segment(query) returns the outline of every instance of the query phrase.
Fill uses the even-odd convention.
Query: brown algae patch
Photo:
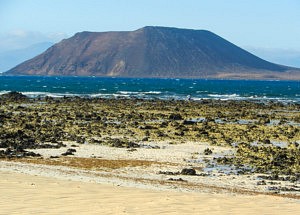
[[[140,160],[112,160],[96,158],[90,158],[70,157],[60,157],[62,158],[58,158],[52,159],[54,158],[46,159],[29,159],[25,158],[21,159],[15,159],[10,161],[21,162],[36,164],[49,165],[60,166],[74,167],[76,168],[92,170],[109,169],[116,169],[130,167],[148,167],[152,165],[165,165],[166,163],[152,161]]]

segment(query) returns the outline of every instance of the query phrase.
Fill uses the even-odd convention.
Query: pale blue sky
[[[0,0],[0,49],[17,48],[22,45],[26,46],[36,42],[49,41],[57,41],[63,38],[68,37],[79,31],[101,31],[124,30],[134,30],[147,25],[154,25],[209,30],[242,47],[284,50],[300,51],[300,0],[294,0],[173,0],[69,0]]]

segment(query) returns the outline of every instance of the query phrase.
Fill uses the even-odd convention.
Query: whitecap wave
[[[146,91],[148,92],[144,92],[144,94],[149,95],[159,95],[163,93],[160,91]]]
[[[2,95],[10,92],[11,91],[2,90],[4,91],[0,91],[0,95]]]
[[[131,91],[118,91],[117,94],[125,95],[129,95],[138,94],[141,92]]]

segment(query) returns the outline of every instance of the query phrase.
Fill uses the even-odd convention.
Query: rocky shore
[[[265,101],[232,101],[210,100],[190,101],[126,99],[122,98],[114,99],[69,97],[59,98],[44,97],[40,98],[29,98],[17,92],[0,95],[0,169],[29,173],[39,168],[39,174],[47,174],[47,168],[54,168],[56,172],[70,172],[78,176],[88,174],[91,180],[114,178],[123,182],[166,187],[191,191],[212,190],[216,192],[232,192],[275,195],[300,198],[300,104]],[[32,170],[26,170],[23,165]]]

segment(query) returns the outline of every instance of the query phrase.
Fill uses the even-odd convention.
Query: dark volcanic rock
[[[207,148],[204,150],[204,155],[211,155],[213,153],[211,149]]]
[[[167,180],[172,181],[184,182],[188,182],[187,181],[181,178],[176,179],[178,178],[170,178]]]
[[[181,173],[179,172],[164,171],[159,171],[158,174],[171,175],[178,175]]]
[[[5,99],[11,101],[19,101],[26,100],[27,98],[27,96],[26,96],[21,93],[15,91],[11,91],[11,92],[1,95],[0,98]]]
[[[193,125],[198,123],[196,121],[188,120],[184,120],[183,123],[183,125]]]
[[[41,155],[40,154],[29,151],[27,151],[22,148],[12,149],[14,148],[8,148],[5,150],[0,150],[0,158],[16,158],[33,157],[41,157]]]
[[[184,175],[196,175],[196,173],[195,169],[185,168],[183,170],[182,168],[181,174]]]
[[[300,72],[296,69],[274,64],[261,59],[240,48],[211,32],[204,30],[194,30],[163,27],[145,27],[135,31],[117,32],[82,32],[75,35],[56,44],[40,55],[17,66],[9,71],[8,74],[16,75],[57,75],[102,76],[139,77],[175,77],[216,78],[267,78],[272,79],[276,78],[289,79],[300,77]],[[294,73],[283,74],[288,70],[294,70]]]
[[[140,146],[140,145],[133,142],[117,139],[112,139],[108,141],[108,143],[111,147],[122,148],[139,148]]]
[[[173,113],[171,115],[170,113],[169,119],[172,120],[181,120],[184,118],[180,115],[182,114]]]
[[[77,151],[74,149],[67,149],[67,151],[66,152],[61,154],[62,156],[75,155],[73,154]]]

